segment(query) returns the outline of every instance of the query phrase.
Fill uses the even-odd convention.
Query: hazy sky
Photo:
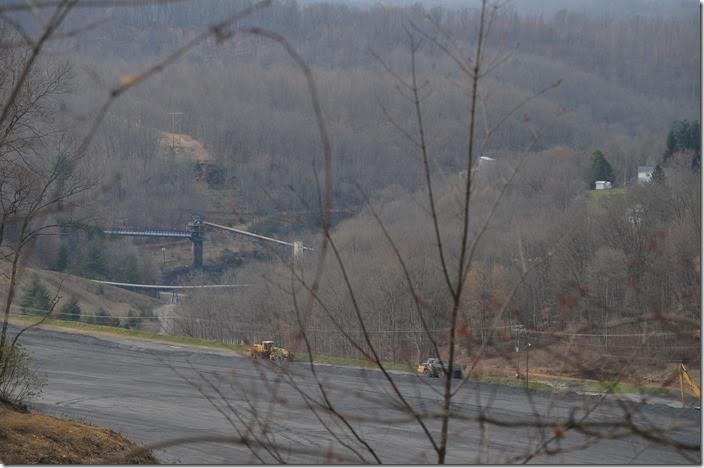
[[[636,15],[653,16],[651,15],[670,16],[691,15],[699,10],[699,3],[695,0],[551,0],[513,0],[506,3],[507,8],[513,9],[521,13],[539,13],[551,15],[562,9],[566,9],[599,17],[606,15],[612,17],[624,17]],[[325,2],[332,3],[344,3],[362,6],[381,5],[407,5],[415,3],[419,3],[428,8],[439,6],[453,8],[470,7],[479,5],[479,0],[299,0],[300,4]]]

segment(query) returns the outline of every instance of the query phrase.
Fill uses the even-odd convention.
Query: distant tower
[[[202,268],[203,262],[203,224],[201,218],[198,216],[194,216],[188,226],[191,231],[191,240],[193,244],[193,269],[197,270]]]

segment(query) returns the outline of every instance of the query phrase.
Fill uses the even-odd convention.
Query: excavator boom
[[[681,398],[682,404],[684,408],[685,404],[685,391],[684,393],[685,386],[685,382],[688,386],[690,391],[697,399],[701,399],[701,394],[699,386],[693,382],[686,369],[684,365],[680,362],[678,369],[680,382]]]

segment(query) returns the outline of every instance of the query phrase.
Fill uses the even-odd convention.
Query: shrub
[[[128,329],[135,328],[139,328],[141,324],[142,320],[139,313],[133,310],[129,310],[128,314],[128,318],[124,324],[124,328]]]
[[[29,285],[25,288],[19,305],[27,312],[31,314],[38,315],[48,312],[51,307],[51,299],[48,291],[36,273],[31,276]]]
[[[157,319],[156,315],[153,313],[152,309],[146,308],[140,308],[141,314],[141,319],[149,321],[156,321]]]
[[[100,307],[95,314],[95,323],[99,325],[112,326],[116,327],[120,325],[119,319],[112,317],[107,311]]]
[[[16,404],[20,404],[26,399],[40,396],[46,383],[46,378],[31,368],[32,358],[30,354],[17,345],[11,348],[7,344],[2,355],[2,362],[0,362],[0,399]]]
[[[81,309],[78,302],[75,298],[71,298],[64,306],[62,306],[59,312],[59,319],[64,320],[80,321],[81,317]]]

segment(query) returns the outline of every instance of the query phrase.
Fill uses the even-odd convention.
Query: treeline
[[[629,365],[641,358],[664,365],[673,360],[698,361],[698,350],[689,325],[699,323],[701,294],[699,278],[701,221],[699,173],[690,167],[691,153],[672,158],[662,165],[663,177],[648,184],[630,183],[627,188],[586,192],[592,155],[586,154],[575,164],[564,151],[553,150],[531,154],[492,217],[479,245],[469,276],[459,324],[462,356],[474,355],[481,345],[489,357],[495,349],[513,345],[507,341],[518,325],[537,336],[559,333],[593,336],[587,351],[599,353],[605,366]],[[359,310],[373,343],[386,359],[399,362],[412,361],[433,353],[426,329],[444,347],[451,299],[442,293],[444,286],[426,195],[422,192],[389,200],[377,199],[374,203],[385,226],[405,261],[417,298],[411,292],[392,248],[374,218],[367,212],[342,224],[334,234],[357,303],[353,303],[340,269],[330,256],[312,314],[303,317],[314,352],[361,357],[337,327],[362,341],[362,330],[355,308]],[[262,264],[245,267],[240,274],[260,280],[238,293],[200,296],[179,305],[181,332],[233,342],[272,338],[296,344],[297,317],[292,303],[290,282],[284,284],[285,268]],[[438,212],[446,258],[452,264],[460,254],[454,247],[459,239],[457,194],[461,193],[462,178],[446,178],[438,195]],[[482,220],[491,214],[491,205],[517,160],[512,157],[479,169],[471,211],[475,219]],[[615,344],[612,335],[638,337],[631,345]],[[315,257],[300,268],[304,276],[316,267]],[[471,240],[478,237],[482,223],[472,222]],[[298,295],[305,296],[304,288],[293,288]],[[420,303],[425,325],[417,312]],[[663,337],[669,337],[668,345],[663,348]]]
[[[502,8],[493,26],[495,35],[502,47],[529,53],[544,59],[563,62],[577,69],[602,76],[610,82],[650,95],[686,99],[697,99],[699,90],[697,7],[692,3],[691,14],[668,17],[639,15],[637,9],[630,15],[618,17],[589,15],[564,9],[550,15],[520,14],[509,5]],[[356,8],[345,4],[317,3],[300,6],[293,0],[278,2],[247,19],[244,24],[254,24],[278,32],[292,41],[312,65],[344,69],[373,68],[379,66],[369,58],[369,49],[386,56],[403,46],[409,21],[419,25],[429,19],[460,42],[471,43],[474,33],[467,25],[474,24],[478,11],[472,8],[450,9],[439,7],[427,9],[418,4],[401,7],[379,5],[366,8]],[[91,35],[90,40],[77,39],[76,45],[81,52],[101,56],[112,54],[119,57],[152,56],[167,52],[170,45],[179,43],[193,31],[234,14],[253,2],[219,0],[206,3],[165,4],[159,3],[138,8],[116,8],[112,14],[115,19]],[[263,57],[266,63],[280,62],[285,57],[281,51],[270,51],[272,45],[257,39],[239,37],[236,41],[219,48],[199,51],[193,58],[200,63],[210,63],[214,58],[226,63],[248,61]],[[96,12],[84,11],[72,18],[76,24],[89,20]],[[130,47],[118,47],[120,37],[131,37]],[[436,49],[431,52],[436,56],[442,55],[442,50]]]
[[[684,120],[674,122],[672,128],[668,134],[665,152],[663,156],[663,162],[666,162],[675,155],[683,153],[693,153],[691,163],[693,168],[699,168],[701,165],[701,127],[699,121],[690,122]]]
[[[144,283],[151,283],[159,279],[159,272],[152,260],[139,255],[138,250],[130,243],[123,239],[119,240],[111,239],[91,226],[73,226],[62,228],[58,235],[38,243],[32,252],[33,260],[41,264],[44,268],[59,272],[63,272],[90,279],[114,281],[139,284]],[[59,223],[67,223],[67,218],[59,219]]]
[[[224,222],[251,222],[256,217],[267,216],[269,225],[281,224],[316,231],[317,195],[313,167],[321,168],[319,140],[304,78],[281,48],[254,37],[241,36],[222,44],[209,43],[189,53],[182,61],[118,99],[93,142],[91,160],[86,163],[87,176],[98,181],[103,191],[85,207],[104,225],[183,227],[192,213],[208,213]],[[487,152],[520,151],[532,137],[532,128],[544,132],[535,145],[536,150],[563,147],[576,155],[602,149],[612,165],[614,178],[620,186],[635,177],[638,165],[656,165],[664,149],[662,140],[654,136],[666,132],[673,120],[697,115],[692,92],[698,85],[698,69],[692,57],[676,44],[696,44],[696,24],[685,18],[647,17],[603,21],[565,10],[546,18],[517,14],[509,8],[500,10],[489,38],[488,58],[510,53],[505,63],[487,76],[482,85],[485,106],[479,117],[479,128],[491,128],[519,102],[561,78],[559,87],[537,98],[495,132]],[[352,214],[362,206],[357,184],[367,193],[390,197],[416,191],[424,179],[414,149],[394,126],[416,131],[412,105],[397,93],[395,80],[371,54],[372,50],[399,76],[410,79],[410,46],[406,32],[412,23],[431,37],[438,33],[434,21],[455,38],[461,50],[472,47],[472,31],[464,26],[476,19],[474,10],[425,9],[419,6],[355,8],[339,4],[299,4],[279,1],[247,20],[285,35],[313,67],[326,121],[334,142],[334,200],[336,208]],[[114,8],[111,21],[61,45],[75,48],[75,68],[91,70],[89,74],[77,74],[74,86],[82,91],[66,99],[67,117],[96,109],[105,97],[105,86],[124,76],[146,68],[199,28],[237,12],[249,2],[216,1],[205,4],[157,4],[134,8]],[[447,175],[463,170],[466,122],[465,80],[440,48],[425,40],[415,59],[420,81],[427,80],[428,98],[422,102],[434,166]],[[164,145],[164,131],[186,133],[201,141],[216,164],[205,169]],[[96,12],[83,8],[72,19],[74,27],[89,21]],[[121,37],[132,37],[130,47],[121,46]]]
[[[293,66],[283,63],[274,65],[213,63],[206,69],[190,64],[180,64],[136,90],[116,106],[97,134],[90,170],[104,188],[93,208],[110,225],[116,222],[141,226],[183,227],[190,213],[213,210],[215,218],[230,221],[235,210],[248,222],[251,216],[295,211],[314,214],[318,205],[313,167],[321,168],[319,139],[302,74]],[[510,119],[493,137],[487,152],[519,151],[532,139],[531,127],[545,130],[535,146],[539,149],[564,147],[576,154],[601,148],[608,156],[619,184],[636,176],[637,166],[657,164],[665,143],[652,135],[665,133],[682,108],[674,103],[647,99],[609,85],[593,76],[572,74],[557,89],[531,101],[524,111],[531,124],[520,118]],[[380,71],[314,69],[334,147],[334,200],[337,208],[354,211],[361,205],[357,184],[368,193],[400,194],[415,190],[424,180],[415,152],[389,119],[411,131],[415,128],[411,105],[397,94],[392,77]],[[449,174],[462,170],[466,122],[461,81],[428,72],[421,77],[430,79],[428,90],[433,96],[423,102],[423,111],[433,117],[426,120],[430,151],[437,167]],[[498,75],[485,81],[487,107],[479,118],[481,128],[494,126],[518,102],[529,97],[535,90],[550,84],[563,70],[549,62],[536,63],[525,57],[515,57],[508,68],[519,73]],[[172,131],[171,111],[182,112],[173,130],[199,138],[216,163],[203,177],[197,164],[173,153],[159,131]],[[109,61],[78,60],[107,78],[141,68],[142,61],[128,68]],[[73,107],[96,105],[90,95],[76,98]],[[304,215],[296,223],[315,229],[310,216]],[[446,59],[437,63],[439,68],[450,67]],[[614,120],[606,123],[601,116],[608,115]],[[399,53],[398,58],[409,59],[408,53]],[[381,107],[394,110],[388,116]]]

